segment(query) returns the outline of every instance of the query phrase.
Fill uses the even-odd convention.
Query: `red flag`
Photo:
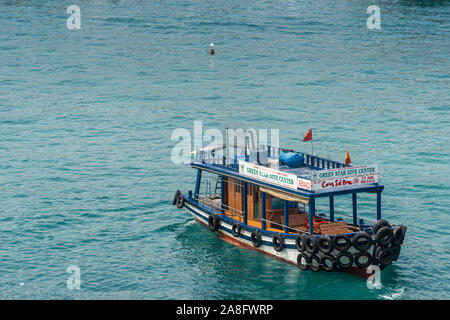
[[[312,140],[312,129],[308,129],[308,130],[305,135],[303,141],[307,141]]]
[[[347,167],[351,162],[350,156],[348,152],[348,145],[347,148],[345,159],[345,167]]]

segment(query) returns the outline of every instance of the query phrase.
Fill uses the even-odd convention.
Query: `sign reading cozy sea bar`
[[[379,169],[377,165],[350,167],[333,169],[313,171],[311,177],[311,183],[312,181],[311,190],[317,190],[331,188],[346,187],[367,184],[378,183],[380,178]]]
[[[296,175],[283,172],[270,168],[262,166],[256,164],[243,161],[239,161],[239,173],[250,177],[268,182],[292,189],[297,189],[297,177]]]

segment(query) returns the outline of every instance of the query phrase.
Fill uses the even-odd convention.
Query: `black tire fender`
[[[316,255],[315,254],[311,254],[308,260],[309,265],[310,269],[314,271],[315,272],[319,271],[321,268],[321,259]],[[317,263],[317,265],[315,265],[314,266],[313,261],[316,261]]]
[[[179,209],[183,208],[184,204],[185,204],[185,200],[184,196],[180,193],[177,198],[176,205],[177,208]]]
[[[393,232],[391,227],[386,226],[378,230],[377,234],[376,235],[377,242],[382,246],[387,246],[392,243],[393,239]]]
[[[306,236],[298,234],[300,235],[297,235],[295,242],[297,250],[300,252],[304,252],[306,250],[305,247],[305,237]]]
[[[308,256],[304,253],[299,253],[297,257],[297,266],[302,270],[307,270],[309,267],[309,261]],[[303,265],[302,260],[302,258],[305,262]]]
[[[397,261],[400,254],[401,248],[401,246],[399,245],[394,246],[392,247],[394,254],[394,256],[393,261]]]
[[[274,235],[272,240],[273,242],[273,246],[275,250],[275,251],[280,252],[284,249],[285,245],[285,242],[283,236],[279,234],[275,235]]]
[[[257,232],[258,231],[253,231],[251,234],[251,240],[254,247],[260,247],[262,242],[261,233]]]
[[[305,247],[307,252],[313,254],[317,253],[318,251],[317,238],[313,235],[309,235],[305,237]]]
[[[333,247],[342,252],[346,252],[350,247],[351,246],[351,242],[350,237],[346,234],[339,234],[333,237]],[[344,240],[345,242],[345,244],[343,246],[340,242],[340,240]]]
[[[383,268],[389,265],[393,262],[394,258],[394,252],[392,248],[390,247],[378,247],[375,254],[376,258]]]
[[[361,251],[354,255],[354,262],[358,268],[367,268],[372,262],[372,256],[366,251]],[[360,258],[365,257],[368,259],[367,260],[365,263],[361,263],[360,260]]]
[[[172,204],[175,205],[177,203],[177,199],[179,195],[181,192],[181,191],[177,189],[174,196]]]
[[[352,243],[355,248],[360,251],[365,251],[369,250],[372,244],[372,239],[370,235],[366,232],[358,232],[352,239]]]
[[[351,253],[347,252],[340,252],[336,257],[336,261],[338,266],[342,269],[346,269],[350,268],[353,264],[353,256]],[[344,263],[341,261],[342,257],[346,257],[350,260],[349,261],[348,263]]]
[[[317,243],[318,247],[320,251],[326,254],[330,253],[333,249],[333,243],[330,237],[326,235],[323,235],[318,238]]]
[[[390,225],[387,220],[381,219],[379,220],[377,220],[375,224],[374,224],[372,228],[372,232],[375,234],[377,234],[378,230],[380,230],[382,228],[387,226],[390,227]]]
[[[406,234],[407,228],[406,226],[402,225],[399,226],[403,229],[403,236],[399,244],[401,245],[401,243],[402,245]]]
[[[329,254],[324,254],[326,255],[323,255],[320,262],[322,267],[325,271],[330,272],[336,269],[337,263],[336,265],[336,260],[333,256]],[[331,266],[328,266],[326,263],[327,260],[331,262]]]
[[[241,234],[241,225],[238,223],[234,223],[232,227],[232,235],[235,237],[239,237]]]
[[[393,229],[393,243],[396,245],[401,245],[405,236],[404,232],[405,232],[404,228],[401,227],[403,226],[398,226]]]
[[[220,226],[220,219],[218,215],[217,214],[213,214],[208,217],[208,225],[210,230],[214,232],[219,230]]]

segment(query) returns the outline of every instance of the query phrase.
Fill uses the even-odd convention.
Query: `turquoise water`
[[[122,299],[450,299],[449,238],[450,177],[449,173],[450,1],[326,1],[81,1],[81,30],[66,29],[66,8],[72,2],[0,0],[0,229],[0,298]],[[279,128],[281,146],[309,151],[309,144],[300,142],[308,127],[314,128],[314,154],[343,161],[347,144],[354,165],[378,163],[382,171],[384,217],[391,222],[407,224],[408,230],[400,260],[382,272],[382,289],[369,291],[364,280],[349,274],[301,272],[298,268],[252,251],[237,248],[226,243],[170,203],[176,188],[185,192],[194,188],[195,172],[187,166],[173,164],[169,155],[175,143],[170,136],[177,127],[193,131],[194,120],[202,120],[204,128]],[[372,3],[381,7],[381,30],[366,29],[367,8]],[[70,264],[81,268],[81,289],[69,290],[66,284]],[[375,203],[372,197],[363,205],[362,217],[374,218]],[[209,57],[209,42],[215,42],[216,56]]]

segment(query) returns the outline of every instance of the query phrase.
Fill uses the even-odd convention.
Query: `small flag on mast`
[[[351,163],[351,159],[348,151],[348,145],[347,148],[345,159],[345,167],[346,167]]]
[[[312,129],[308,129],[308,130],[305,135],[303,141],[307,141],[312,140]]]

